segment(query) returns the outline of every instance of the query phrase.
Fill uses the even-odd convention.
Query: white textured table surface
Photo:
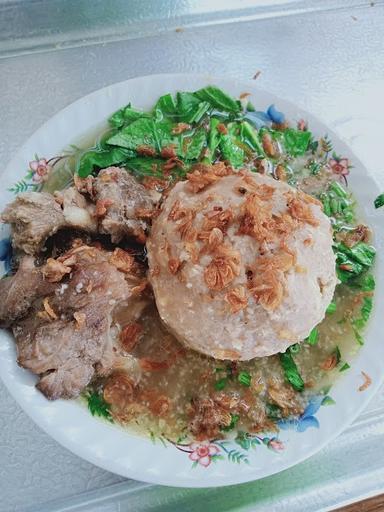
[[[25,139],[48,118],[66,105],[87,93],[111,83],[144,74],[167,72],[206,72],[245,79],[251,78],[257,70],[261,70],[260,86],[288,99],[317,115],[348,141],[384,190],[384,167],[382,163],[384,104],[384,5],[377,0],[372,7],[368,1],[359,7],[250,21],[219,24],[104,44],[96,44],[40,53],[32,52],[0,59],[0,162],[4,165]],[[261,510],[304,511],[327,510],[345,501],[384,491],[384,389],[353,426],[318,455],[293,469],[255,483],[219,490],[187,490],[143,486],[99,469],[71,454],[38,429],[21,410],[0,383],[0,511],[25,510],[79,510],[106,511],[129,510]]]

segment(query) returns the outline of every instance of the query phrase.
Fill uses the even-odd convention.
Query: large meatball
[[[285,351],[291,344],[302,341],[323,318],[327,307],[332,298],[337,280],[335,272],[335,257],[332,250],[331,226],[318,201],[284,183],[265,176],[243,171],[235,175],[221,164],[192,172],[186,181],[177,183],[164,202],[160,214],[154,222],[147,246],[151,280],[159,312],[164,322],[179,340],[189,347],[218,359],[245,360]]]

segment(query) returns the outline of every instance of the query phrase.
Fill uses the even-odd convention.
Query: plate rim
[[[81,447],[64,435],[49,427],[49,423],[42,421],[41,414],[34,409],[27,408],[25,403],[12,386],[12,380],[7,379],[1,372],[2,380],[10,393],[28,416],[51,437],[73,453],[106,470],[128,477],[155,484],[170,485],[178,487],[206,487],[231,485],[251,481],[275,474],[301,462],[310,457],[331,441],[352,423],[373,397],[378,389],[384,381],[384,372],[382,372],[381,379],[376,379],[366,393],[366,397],[346,420],[319,444],[315,445],[302,456],[279,465],[275,468],[257,471],[257,476],[240,472],[236,475],[234,470],[231,477],[223,476],[223,481],[218,481],[216,476],[213,483],[209,481],[210,475],[204,472],[198,480],[183,477],[168,472],[167,476],[152,475],[135,470],[123,472],[111,466],[111,462],[99,458],[86,447]],[[228,82],[234,85],[252,89],[252,93],[258,92],[274,98],[276,102],[281,101],[292,109],[299,112],[326,129],[332,140],[336,140],[338,145],[343,144],[353,158],[355,166],[361,168],[368,179],[377,191],[379,190],[376,183],[365,166],[346,142],[320,119],[292,102],[276,95],[260,87],[251,80],[239,80],[228,77],[220,77],[202,73],[163,73],[136,77],[114,83],[94,91],[77,99],[58,111],[46,121],[20,146],[13,157],[0,175],[1,179],[6,176],[23,151],[37,138],[69,111],[76,108],[83,102],[88,102],[100,95],[115,88],[124,86],[128,88],[131,82],[143,80],[168,80],[171,76],[175,80],[192,78],[210,83],[219,83]],[[375,307],[370,322],[370,326],[378,313],[377,302],[378,292],[376,293]],[[123,433],[130,439],[137,437],[126,431]],[[381,239],[382,233],[375,231],[376,238]],[[381,277],[376,270],[375,275],[379,284]],[[338,381],[339,382],[346,377],[342,376]],[[109,428],[116,430],[115,426]],[[2,330],[0,336],[4,336]],[[367,334],[367,346],[369,341]],[[96,418],[91,420],[98,422]]]

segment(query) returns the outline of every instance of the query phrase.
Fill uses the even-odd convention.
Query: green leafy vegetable
[[[301,349],[301,347],[300,343],[298,343],[291,345],[289,348],[290,353],[293,354],[299,353]]]
[[[338,276],[342,282],[346,282],[359,275],[373,264],[374,257],[376,252],[373,247],[368,245],[363,242],[360,242],[351,248],[342,243],[335,244],[334,248],[336,253],[337,269]]]
[[[189,144],[186,144],[186,149],[184,157],[187,160],[194,160],[199,158],[203,149],[206,144],[206,134],[205,130],[201,128],[201,129],[197,130],[194,135],[190,139]]]
[[[228,112],[233,113],[239,113],[241,110],[241,103],[225,93],[220,89],[214,86],[208,86],[195,92],[194,95],[201,100],[207,102],[214,108],[220,111]]]
[[[249,387],[251,383],[251,376],[248,372],[244,371],[240,371],[238,375],[238,382],[244,386]]]
[[[384,206],[384,193],[377,196],[377,197],[374,201],[374,205],[376,209],[380,208],[380,207]]]
[[[222,159],[227,161],[235,168],[241,167],[243,165],[245,154],[240,142],[237,138],[234,132],[237,126],[229,123],[228,127],[228,133],[224,134],[220,134],[220,141],[219,146],[221,153]]]
[[[109,124],[113,127],[120,128],[142,117],[150,117],[150,114],[133,109],[129,103],[126,107],[124,107],[113,114],[108,120]]]
[[[84,178],[91,174],[96,169],[100,169],[123,163],[136,154],[131,151],[120,148],[111,148],[108,150],[90,150],[83,154],[78,164],[77,173],[80,177]]]
[[[318,329],[316,327],[314,328],[313,328],[308,337],[305,341],[310,345],[315,345],[318,343],[319,335]]]
[[[153,176],[162,177],[162,167],[165,161],[158,158],[144,157],[136,157],[129,159],[126,163],[126,167],[134,174],[138,176]]]
[[[210,125],[209,129],[208,142],[207,149],[205,157],[203,161],[205,163],[212,163],[215,159],[215,153],[218,146],[220,142],[220,134],[217,127],[220,122],[218,118],[212,117],[210,120]]]
[[[328,306],[326,310],[326,313],[329,314],[333,314],[336,310],[336,304],[333,300]]]
[[[176,141],[174,135],[171,133],[173,124],[170,121],[166,120],[155,122],[154,120],[146,118],[140,118],[122,129],[107,140],[107,144],[121,147],[136,151],[139,146],[147,146],[159,153],[163,147],[168,146]]]
[[[292,356],[289,351],[280,354],[280,360],[285,376],[286,380],[290,383],[295,390],[301,392],[304,388],[304,382],[299,372],[296,364]]]
[[[307,131],[297,130],[291,128],[287,128],[283,133],[284,145],[287,152],[291,155],[296,157],[304,154],[307,150],[312,136],[311,132]]]
[[[103,417],[109,421],[113,422],[113,420],[110,411],[110,407],[108,403],[104,399],[102,395],[96,392],[92,391],[86,394],[87,404],[88,402],[88,408],[93,416]]]
[[[166,117],[171,116],[175,116],[177,113],[177,108],[173,97],[171,94],[167,94],[160,97],[157,102],[154,109],[154,115],[157,120],[161,120]]]

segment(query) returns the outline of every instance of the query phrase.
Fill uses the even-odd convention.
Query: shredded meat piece
[[[172,133],[177,135],[182,133],[185,131],[189,130],[191,127],[189,124],[185,123],[177,123],[177,125],[172,129]]]
[[[168,266],[170,273],[176,275],[179,270],[181,266],[181,262],[180,260],[175,258],[171,258],[168,262]]]
[[[189,188],[193,193],[197,193],[203,190],[211,184],[216,182],[221,177],[228,175],[232,173],[232,169],[226,167],[224,163],[221,162],[216,164],[211,165],[201,164],[196,164],[193,168],[192,172],[187,174],[187,179],[189,182]]]
[[[292,217],[300,221],[305,222],[309,224],[314,226],[318,226],[319,222],[314,216],[310,207],[307,203],[298,197],[294,197],[288,200],[288,209]]]
[[[139,145],[136,150],[138,154],[145,156],[152,157],[156,155],[156,151],[153,147],[146,145]]]
[[[372,378],[367,374],[363,371],[361,373],[364,379],[364,383],[357,389],[361,392],[366,390],[372,383]]]
[[[259,257],[256,261],[256,266],[259,273],[266,272],[272,270],[278,271],[285,272],[291,269],[294,265],[295,259],[293,254],[284,250],[280,250],[280,251],[271,255]]]
[[[106,214],[109,207],[113,205],[113,201],[110,199],[102,199],[104,200],[99,200],[96,202],[95,215],[97,217],[104,217]]]
[[[224,210],[218,209],[214,209],[205,214],[203,223],[201,231],[197,237],[201,240],[205,240],[209,237],[211,232],[214,228],[218,228],[225,234],[229,225],[234,218],[233,210],[229,209]]]
[[[229,304],[232,315],[233,314],[237,313],[248,306],[248,299],[246,295],[246,291],[243,286],[239,286],[226,293],[225,297],[225,301]]]
[[[216,252],[217,256],[213,258],[209,264],[205,269],[204,274],[204,280],[209,289],[219,291],[223,289],[230,284],[230,283],[240,272],[240,254],[231,248],[224,246],[220,246]]]
[[[153,414],[158,417],[162,417],[167,415],[170,411],[171,405],[170,399],[166,395],[159,393],[159,391],[155,389],[150,389],[148,390],[141,390],[138,397],[151,412]]]
[[[270,134],[268,133],[264,133],[262,140],[263,149],[267,155],[272,157],[276,156],[277,151],[276,148],[275,144]]]
[[[198,440],[212,439],[220,436],[220,428],[230,425],[231,421],[231,414],[226,410],[210,398],[206,398],[204,399],[196,399],[192,401],[191,414],[192,418],[189,424],[189,428],[194,437]]]
[[[267,310],[275,310],[281,303],[284,296],[284,287],[279,272],[274,269],[269,269],[262,274],[258,274],[253,277],[252,281],[248,284],[249,288],[255,299],[257,301]]]
[[[118,411],[124,410],[133,400],[135,388],[134,384],[132,380],[125,371],[115,371],[108,377],[103,390],[103,394],[105,401]]]
[[[245,234],[255,238],[260,243],[273,241],[276,236],[274,232],[274,226],[271,209],[265,206],[256,193],[252,193],[247,195],[244,203],[242,207],[242,212],[243,214],[240,220],[239,234]]]
[[[329,371],[335,368],[337,364],[337,357],[335,354],[331,354],[320,366],[321,369],[325,371]]]
[[[291,415],[295,415],[302,414],[304,408],[299,403],[294,391],[290,386],[284,384],[280,384],[274,381],[275,382],[269,382],[268,389],[268,396],[270,400],[280,408],[284,417]]]
[[[109,257],[109,262],[113,265],[119,270],[125,273],[129,273],[133,270],[134,264],[134,258],[127,252],[120,248],[116,248],[110,258]]]
[[[352,247],[358,243],[363,242],[367,243],[370,238],[370,230],[366,225],[360,224],[353,229],[349,231],[340,231],[337,235],[337,240],[345,243],[348,247]]]
[[[127,352],[131,352],[135,348],[138,343],[143,330],[142,326],[137,322],[133,322],[126,325],[123,329],[120,334],[120,342],[123,348]]]

